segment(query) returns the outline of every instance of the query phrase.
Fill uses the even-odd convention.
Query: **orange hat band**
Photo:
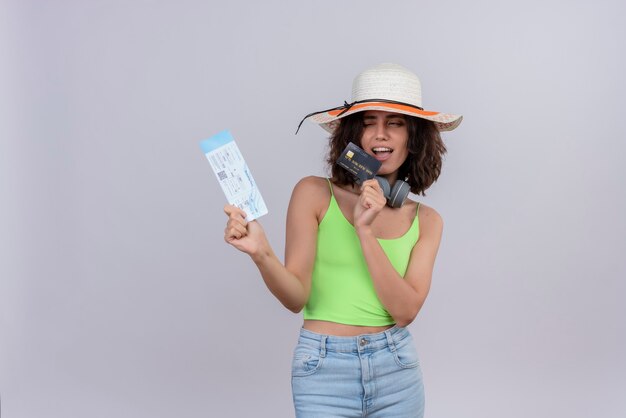
[[[372,107],[372,105],[379,106],[401,111],[409,112],[425,116],[433,116],[439,114],[439,112],[431,111],[426,111],[416,106],[409,105],[400,103],[393,103],[378,101],[367,101],[369,102],[356,104],[346,109],[334,109],[327,112],[329,115],[334,117],[346,112],[356,110]]]
[[[399,111],[408,112],[418,115],[427,116],[433,116],[439,114],[439,112],[425,111],[421,107],[402,102],[385,99],[369,99],[348,103],[344,101],[344,105],[337,107],[317,112],[310,113],[303,118],[299,124],[295,134],[297,134],[304,120],[312,116],[323,113],[328,113],[329,116],[334,117],[339,117],[349,111],[357,110],[367,108],[375,105]]]

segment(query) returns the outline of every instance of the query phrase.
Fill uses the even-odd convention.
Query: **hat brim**
[[[355,113],[371,110],[378,110],[403,114],[428,120],[434,122],[439,131],[450,131],[458,127],[463,118],[462,115],[456,115],[438,112],[434,111],[420,110],[413,107],[394,103],[372,102],[354,104],[349,110],[342,114],[342,109],[328,111],[310,116],[311,119],[322,126],[328,132],[332,133],[339,123],[339,120]]]

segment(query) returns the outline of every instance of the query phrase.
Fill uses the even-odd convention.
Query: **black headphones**
[[[374,177],[378,182],[380,186],[387,201],[387,205],[393,208],[398,208],[402,206],[408,196],[410,190],[410,186],[407,182],[400,180],[396,180],[392,188],[388,181],[383,177],[376,176]]]

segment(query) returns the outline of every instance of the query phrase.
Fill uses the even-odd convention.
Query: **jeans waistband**
[[[355,336],[342,336],[326,335],[320,334],[301,328],[299,339],[299,343],[315,347],[320,347],[325,351],[342,352],[375,351],[389,347],[395,351],[395,344],[410,336],[408,329],[404,327],[400,327],[396,325],[382,332]]]

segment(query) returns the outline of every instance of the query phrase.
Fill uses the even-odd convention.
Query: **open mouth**
[[[382,162],[389,158],[391,154],[394,150],[388,147],[373,147],[375,148],[371,148],[371,150],[377,160]]]

